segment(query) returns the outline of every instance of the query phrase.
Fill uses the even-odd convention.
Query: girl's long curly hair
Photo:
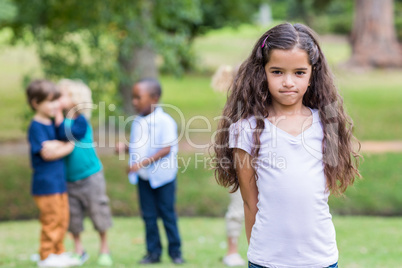
[[[260,148],[260,136],[265,127],[263,118],[268,118],[268,112],[271,101],[266,73],[264,67],[269,61],[273,49],[290,50],[296,47],[305,51],[312,67],[312,75],[310,79],[310,86],[303,97],[303,105],[311,108],[318,109],[321,122],[323,127],[324,137],[322,143],[324,170],[327,182],[327,189],[334,194],[342,194],[348,186],[353,184],[355,178],[360,176],[358,169],[360,144],[352,134],[353,122],[343,109],[343,100],[333,82],[333,77],[326,60],[318,43],[316,33],[305,25],[285,23],[274,27],[263,34],[256,43],[251,54],[240,67],[229,90],[227,102],[224,108],[222,118],[218,125],[218,129],[213,146],[216,158],[215,177],[218,183],[225,187],[232,187],[232,193],[239,188],[239,182],[236,174],[233,149],[228,147],[230,125],[242,119],[247,119],[254,115],[256,122],[256,126],[253,132],[253,142],[254,146],[251,155],[254,160],[258,157]],[[354,147],[353,140],[356,140],[358,146]]]

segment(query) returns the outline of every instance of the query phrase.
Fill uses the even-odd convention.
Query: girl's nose
[[[284,78],[282,86],[288,88],[293,87],[294,85],[294,83],[292,79],[288,74],[287,76],[284,77],[286,78]]]

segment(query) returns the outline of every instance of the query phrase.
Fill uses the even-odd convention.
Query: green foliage
[[[2,24],[2,23],[13,20],[17,13],[17,9],[11,0],[0,0],[0,28]]]
[[[398,140],[402,135],[402,107],[399,100],[402,99],[402,82],[399,70],[379,70],[362,73],[345,72],[338,65],[347,60],[351,52],[346,40],[331,37],[322,39],[322,48],[324,53],[335,73],[336,83],[340,89],[348,112],[354,121],[356,136],[362,140]],[[24,88],[20,82],[24,73],[29,73],[37,76],[41,76],[38,60],[31,47],[6,48],[5,52],[0,54],[0,78],[2,82],[0,89],[0,95],[3,102],[0,111],[0,125],[3,126],[0,132],[0,141],[26,139],[26,135],[22,129],[21,111],[28,110],[24,94]],[[202,37],[198,38],[194,41],[194,47],[200,60],[198,64],[213,72],[222,64],[228,64],[235,66],[246,58],[255,41],[269,27],[264,27],[249,25],[243,25],[237,29],[226,28],[213,31]],[[187,75],[179,79],[169,76],[160,76],[164,91],[162,101],[179,107],[187,118],[196,115],[205,115],[212,121],[213,117],[219,115],[224,104],[226,96],[213,91],[210,87],[211,73],[201,75]],[[175,117],[178,123],[180,118]]]
[[[401,41],[402,43],[402,17],[397,17],[395,20],[395,24],[397,37],[400,43]]]
[[[221,28],[225,26],[238,26],[242,23],[251,22],[253,18],[252,16],[258,11],[259,5],[265,1],[261,0],[252,0],[248,1],[238,0],[229,0],[224,1],[208,0],[202,0],[201,6],[203,17],[203,23],[200,25],[195,25],[193,35],[194,37],[211,29],[216,29]]]
[[[139,67],[133,71],[129,67],[136,55],[138,48],[147,48],[158,53],[161,57],[161,71],[181,75],[187,70],[195,68],[195,55],[192,49],[192,40],[198,35],[209,29],[222,27],[227,24],[238,24],[251,21],[251,16],[258,8],[260,0],[255,0],[246,2],[238,0],[234,1],[201,0],[149,1],[145,0],[137,1],[84,1],[72,0],[67,2],[46,0],[31,1],[27,0],[14,0],[14,4],[18,7],[18,12],[14,20],[6,24],[14,31],[14,42],[21,40],[27,43],[35,43],[42,65],[45,76],[54,80],[66,77],[76,79],[80,79],[89,84],[94,93],[94,102],[102,101],[118,103],[122,100],[116,93],[119,86],[124,85],[131,86],[134,81],[143,76]]]
[[[14,0],[20,11],[14,22],[9,24],[15,35],[15,40],[27,40],[26,36],[32,36],[31,40],[35,42],[45,76],[54,80],[65,77],[79,79],[90,85],[94,93],[94,102],[103,101],[117,102],[121,99],[115,96],[120,83],[131,84],[138,78],[138,74],[124,73],[122,64],[135,56],[136,48],[145,46],[157,51],[165,58],[164,62],[168,69],[173,70],[177,73],[182,73],[181,58],[191,56],[188,52],[188,36],[190,32],[190,23],[199,23],[201,19],[198,1],[182,0],[169,4],[164,1],[157,1],[153,3],[149,1],[106,1],[84,2],[76,0],[65,2],[41,0],[43,1]]]
[[[301,21],[309,25],[319,33],[350,34],[353,26],[354,8],[354,1],[334,0],[269,0],[270,5],[271,3],[273,18],[278,20]],[[402,0],[394,0],[394,9],[395,25],[397,32],[398,39],[402,41]]]
[[[395,20],[395,26],[398,40],[401,42],[402,42],[402,0],[396,0],[395,3],[395,10],[394,14]]]
[[[316,31],[319,33],[328,33],[347,34],[351,32],[351,28],[353,24],[353,1],[333,0],[288,0],[284,1],[276,0],[271,0],[270,2],[272,9],[273,18],[278,20],[301,21],[311,26]]]

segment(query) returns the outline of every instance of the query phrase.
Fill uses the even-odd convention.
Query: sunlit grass
[[[349,268],[366,268],[401,267],[402,259],[402,246],[400,242],[402,238],[402,218],[348,217],[335,216],[334,222],[337,233],[337,241],[340,254],[339,263],[340,267]],[[186,263],[182,267],[196,268],[225,267],[221,261],[226,251],[225,227],[223,218],[189,218],[183,217],[178,220],[183,243],[183,253]],[[0,262],[0,267],[37,267],[29,259],[31,254],[37,251],[39,240],[39,221],[6,222],[0,223],[0,237],[1,241]],[[144,227],[140,218],[122,218],[114,217],[114,225],[108,234],[109,242],[114,262],[114,267],[142,267],[136,263],[145,255],[144,235]],[[84,267],[97,267],[96,262],[98,251],[98,237],[90,222],[85,221],[85,230],[82,236],[84,247],[91,257]],[[246,259],[247,244],[243,231],[239,241],[240,254]],[[161,263],[154,267],[176,267],[171,264],[166,252],[164,252]],[[67,236],[65,243],[67,250],[72,250],[72,239]],[[166,239],[162,231],[163,244],[166,251]]]

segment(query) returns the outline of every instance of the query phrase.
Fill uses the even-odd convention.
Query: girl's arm
[[[234,158],[236,171],[240,186],[240,189],[244,204],[245,224],[246,234],[248,243],[250,243],[251,231],[255,221],[256,214],[258,210],[257,206],[258,200],[258,189],[256,183],[255,175],[255,171],[252,165],[252,157],[248,153],[241,149],[236,149],[236,147],[233,151]]]
[[[148,158],[146,158],[140,162],[136,163],[130,167],[129,168],[128,172],[136,172],[141,168],[147,166],[152,163],[156,161],[169,154],[171,149],[170,145],[169,147],[165,147],[156,152],[155,154]]]
[[[69,154],[73,151],[75,144],[72,142],[64,142],[56,140],[50,140],[52,141],[47,141],[43,142],[41,151],[40,152],[41,157],[46,161],[53,161],[61,158]]]

